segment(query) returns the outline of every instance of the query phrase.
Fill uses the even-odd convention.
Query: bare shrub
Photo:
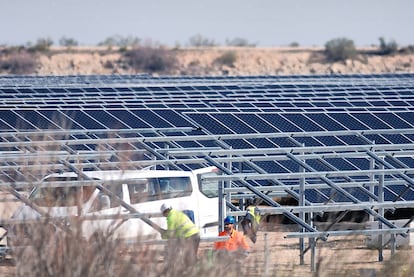
[[[117,47],[123,48],[125,49],[129,47],[135,47],[139,45],[141,41],[141,39],[137,37],[129,36],[124,37],[124,36],[119,35],[115,35],[107,38],[103,41],[99,43],[98,42],[98,46],[107,46],[108,48]]]
[[[31,74],[35,73],[36,68],[38,64],[36,57],[32,54],[25,51],[15,51],[0,59],[0,70],[8,73],[9,74],[15,74],[19,75],[26,74]]]
[[[87,241],[82,235],[81,220],[75,218],[68,224],[54,220],[34,223],[27,223],[21,226],[20,230],[22,234],[17,245],[12,243],[12,255],[15,261],[16,272],[17,276],[108,276],[168,276],[172,277],[185,276],[228,276],[229,267],[235,265],[234,261],[227,261],[223,264],[205,257],[201,257],[194,266],[184,266],[180,257],[180,249],[173,250],[177,255],[177,260],[164,260],[163,247],[146,244],[139,238],[126,244],[115,240],[110,233],[104,230],[95,234]],[[70,231],[66,228],[70,226]]]
[[[250,43],[247,39],[236,37],[237,38],[230,39],[226,39],[226,45],[228,46],[245,47],[254,47],[258,44],[254,43]]]
[[[114,62],[110,60],[107,60],[103,65],[104,68],[109,69],[115,69],[116,66]]]
[[[89,238],[84,237],[82,226],[83,220],[77,217],[69,219],[52,219],[35,222],[33,220],[24,222],[9,229],[9,231],[16,235],[14,240],[9,240],[8,243],[12,250],[11,254],[15,262],[17,276],[140,276],[160,276],[164,269],[161,252],[150,248],[147,244],[142,243],[139,238],[135,241],[131,241],[130,244],[122,243],[113,237],[113,228],[116,228],[116,224],[107,230],[98,230]],[[114,218],[115,223],[122,220]]]
[[[159,47],[160,48],[144,47],[136,48],[125,52],[125,58],[128,65],[136,72],[151,72],[168,73],[172,71],[176,66],[177,60],[173,52],[163,48]]]
[[[212,39],[206,38],[199,34],[198,34],[189,38],[189,45],[195,47],[208,47],[217,46],[216,42]]]
[[[406,54],[413,54],[414,52],[414,45],[409,45],[405,47],[403,47],[400,51],[401,53]]]
[[[230,67],[234,67],[234,63],[236,62],[237,58],[237,56],[235,52],[233,51],[227,51],[223,53],[223,54],[216,58],[214,62],[221,65],[226,65]]]

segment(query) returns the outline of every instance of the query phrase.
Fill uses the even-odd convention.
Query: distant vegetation
[[[189,45],[195,47],[211,47],[218,46],[218,44],[212,39],[206,38],[199,34],[198,34],[189,38]]]
[[[230,39],[226,39],[226,43],[224,43],[228,46],[245,47],[254,47],[258,44],[254,43],[252,43],[247,40],[247,39],[236,37],[237,38]]]
[[[51,49],[50,48],[54,43],[52,39],[47,37],[43,38],[39,38],[33,46],[32,46],[30,42],[28,44],[28,50],[32,52],[47,52]]]
[[[344,61],[348,59],[353,59],[357,56],[357,51],[353,41],[349,39],[345,38],[338,38],[328,41],[325,45],[325,53],[328,60],[333,62],[340,61]]]
[[[117,35],[106,38],[103,42],[98,43],[98,46],[106,46],[110,49],[113,47],[119,47],[121,51],[123,51],[130,47],[136,47],[140,44],[141,40],[140,38],[131,36],[126,36],[126,37],[118,35]]]
[[[33,74],[37,66],[37,58],[31,53],[24,49],[19,48],[19,49],[16,48],[9,51],[2,51],[0,54],[0,73],[14,74],[16,75]],[[5,52],[9,52],[6,55]]]
[[[59,43],[62,47],[63,46],[71,48],[69,47],[75,47],[79,45],[78,41],[73,38],[62,37],[59,41]]]
[[[230,67],[234,67],[234,63],[236,62],[237,58],[237,56],[235,52],[233,51],[227,51],[225,52],[217,58],[215,59],[215,63],[218,64],[222,65],[226,65]]]
[[[398,44],[393,40],[386,42],[384,38],[382,37],[379,38],[380,44],[380,54],[384,55],[388,55],[397,53],[398,51]]]
[[[352,39],[344,38],[337,38],[329,41],[325,44],[325,53],[327,60],[332,62],[343,61],[350,59],[355,59],[359,53],[358,52]],[[387,42],[383,37],[380,37],[378,50],[371,51],[367,54],[384,55],[391,55],[399,53],[405,54],[414,53],[414,46],[410,45],[404,48],[400,48],[395,40],[391,40]]]
[[[124,69],[129,69],[136,73],[141,72],[168,74],[172,73],[177,67],[176,51],[180,50],[179,44],[172,48],[163,46],[159,43],[148,41],[144,41],[136,36],[126,36],[114,35],[102,41],[97,45],[106,47],[106,53],[113,51],[121,54],[121,59],[118,61],[106,61],[103,66],[108,69],[115,69],[119,66]],[[39,64],[38,58],[42,55],[46,55],[50,56],[61,50],[52,49],[54,42],[51,38],[45,37],[37,39],[35,43],[29,42],[21,46],[0,46],[0,74],[35,74]],[[325,43],[325,48],[323,52],[323,59],[327,62],[343,62],[347,60],[358,59],[364,59],[363,55],[382,55],[409,54],[414,53],[414,45],[410,45],[406,47],[399,47],[398,43],[394,40],[387,40],[381,36],[379,39],[379,44],[377,49],[366,51],[358,51],[352,39],[341,37],[343,38],[335,38]],[[200,34],[197,34],[189,38],[187,45],[191,47],[217,47],[221,45],[213,39],[208,38]],[[236,52],[230,50],[224,52],[214,60],[213,65],[234,67],[237,61],[237,57]],[[225,46],[236,47],[256,47],[257,43],[250,42],[246,39],[239,37],[225,39]],[[67,48],[66,50],[75,51],[79,43],[75,38],[62,36],[58,42],[59,45]],[[197,61],[189,63],[191,67],[190,71],[197,70]],[[295,47],[299,47],[299,43],[293,42],[288,46]],[[209,69],[207,68],[201,68],[204,75]],[[183,69],[178,71],[185,73],[189,69]]]
[[[176,67],[177,61],[173,51],[160,47],[156,48],[152,47],[138,47],[131,50],[126,51],[124,55],[126,62],[136,73],[141,72],[149,72],[151,73],[155,72],[164,73],[168,73]]]

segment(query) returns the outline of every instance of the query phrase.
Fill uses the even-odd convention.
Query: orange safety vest
[[[235,251],[241,249],[246,251],[250,249],[250,247],[247,242],[243,233],[237,231],[237,230],[233,229],[230,235],[228,240],[226,241],[215,242],[214,246],[215,250],[220,250]],[[223,231],[219,233],[219,236],[228,236],[227,231]]]

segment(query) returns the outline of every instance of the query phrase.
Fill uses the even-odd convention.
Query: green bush
[[[328,60],[333,61],[344,61],[348,59],[353,59],[356,57],[357,53],[353,40],[352,40],[345,38],[337,38],[329,41],[325,44],[325,53]]]
[[[49,38],[39,38],[34,46],[28,47],[28,50],[34,52],[48,52],[53,44],[53,40]]]
[[[60,37],[59,43],[61,46],[70,47],[78,46],[79,45],[78,41],[73,38],[62,37],[61,39]]]
[[[386,42],[384,38],[382,37],[379,38],[380,44],[380,54],[384,55],[388,55],[397,53],[398,51],[398,44],[393,40]]]
[[[176,67],[177,60],[173,52],[167,50],[163,48],[139,47],[125,52],[125,56],[127,64],[136,72],[151,72],[168,73]]]

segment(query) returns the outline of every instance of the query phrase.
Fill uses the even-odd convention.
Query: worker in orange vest
[[[229,240],[223,241],[215,242],[214,247],[215,250],[225,250],[230,252],[234,252],[236,251],[245,255],[247,255],[250,248],[249,244],[247,242],[243,233],[236,230],[234,226],[236,222],[234,217],[228,215],[224,220],[224,231],[220,232],[218,236],[229,236]]]

